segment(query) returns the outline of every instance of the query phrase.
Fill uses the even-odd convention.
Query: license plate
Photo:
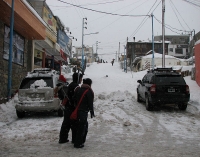
[[[175,89],[173,88],[168,88],[168,92],[175,92]]]

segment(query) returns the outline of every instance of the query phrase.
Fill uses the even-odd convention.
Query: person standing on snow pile
[[[77,132],[75,141],[74,146],[76,148],[80,148],[84,147],[84,143],[85,143],[88,130],[88,120],[87,122],[88,114],[89,110],[90,112],[91,118],[95,117],[94,112],[93,105],[94,97],[94,93],[91,87],[92,83],[92,80],[89,78],[85,78],[87,79],[83,79],[83,84],[80,86],[82,87],[75,90],[75,96],[74,94],[75,100],[75,102],[77,105],[86,89],[87,91],[84,96],[82,100],[78,109],[78,117]]]
[[[65,106],[64,111],[64,118],[61,126],[59,138],[59,142],[60,144],[65,143],[69,141],[68,136],[70,128],[72,131],[72,143],[74,143],[76,135],[76,122],[70,120],[70,116],[73,111],[74,111],[75,107],[73,98],[74,92],[74,90],[77,86],[78,88],[80,83],[81,83],[83,75],[80,73],[74,73],[72,77],[72,81],[73,80],[68,86],[67,99],[68,99],[65,104],[62,104]]]

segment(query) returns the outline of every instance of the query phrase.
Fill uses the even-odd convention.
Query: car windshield
[[[178,85],[185,85],[186,84],[184,78],[183,80],[182,76],[172,75],[169,76],[165,75],[157,75],[155,78],[156,84],[161,85],[171,84]]]
[[[32,88],[34,84],[35,86],[35,88],[39,86],[42,87],[49,87],[53,88],[53,82],[52,77],[38,77],[36,78],[27,78],[23,79],[21,85],[20,84],[20,89],[27,89],[31,88],[32,85]],[[39,83],[35,83],[39,81],[40,81]]]

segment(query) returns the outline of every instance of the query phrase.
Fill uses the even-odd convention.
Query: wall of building
[[[189,57],[188,52],[188,45],[181,45],[173,44],[169,44],[168,47],[168,55],[169,55],[179,58],[188,58]]]
[[[4,50],[4,29],[5,25],[1,20],[0,23],[0,58],[2,58],[0,62],[0,75],[1,79],[0,84],[0,103],[6,102],[7,98],[7,94],[8,76],[8,60],[4,59],[3,60]],[[24,53],[24,64],[22,65],[24,66],[13,63],[12,64],[12,86],[11,93],[14,94],[16,90],[17,90],[22,79],[27,73],[27,56],[28,42],[25,38]]]
[[[199,44],[195,45],[195,64],[196,70],[195,79],[198,85],[200,86],[200,41]]]

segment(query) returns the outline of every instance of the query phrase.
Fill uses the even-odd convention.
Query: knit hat
[[[66,83],[66,78],[62,75],[60,75],[58,81]]]
[[[92,83],[92,80],[89,78],[85,78],[84,80],[83,78],[83,84],[88,84],[90,87]]]

